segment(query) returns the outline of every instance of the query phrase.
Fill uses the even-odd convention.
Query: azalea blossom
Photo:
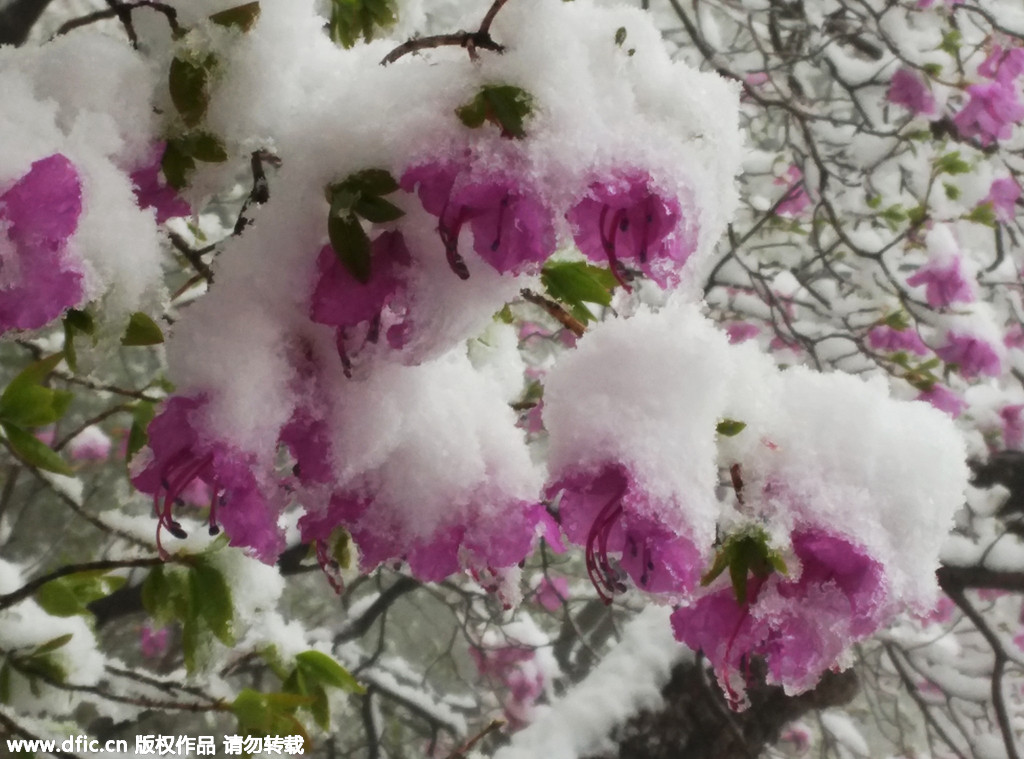
[[[705,653],[733,706],[743,708],[749,656],[763,656],[767,661],[769,682],[782,685],[790,695],[810,690],[851,645],[878,630],[887,615],[883,567],[847,537],[833,534],[820,527],[803,526],[792,534],[792,546],[800,568],[793,567],[791,577],[774,573],[764,580],[754,576],[747,581],[748,603],[738,602],[731,587],[721,588],[672,613],[672,622],[676,637],[691,648]]]
[[[940,384],[934,384],[931,388],[918,395],[916,400],[923,401],[948,414],[954,419],[959,417],[967,407],[967,403],[958,395],[946,387]]]
[[[34,162],[29,171],[0,195],[0,334],[12,329],[36,329],[56,318],[67,309],[78,305],[83,297],[81,261],[69,250],[69,240],[76,231],[82,206],[80,178],[74,166],[63,154],[55,154]]]
[[[575,241],[581,252],[592,261],[609,263],[612,273],[623,283],[624,262],[631,263],[664,288],[678,281],[678,272],[695,248],[696,240],[683,226],[683,212],[678,198],[664,193],[657,188],[649,174],[638,169],[612,175],[590,184],[586,195],[571,208],[566,216],[573,228]]]
[[[470,275],[458,249],[460,236],[467,223],[473,234],[473,250],[497,271],[518,273],[535,269],[555,251],[555,235],[551,212],[538,193],[523,179],[507,171],[487,171],[449,161],[435,161],[416,165],[406,170],[400,180],[401,187],[409,192],[416,191],[425,210],[439,219],[438,230],[451,268],[464,280]]]
[[[901,68],[894,73],[887,94],[887,98],[890,102],[905,107],[915,115],[933,115],[936,111],[936,101],[926,85],[911,71],[905,68]]]
[[[405,344],[411,325],[407,320],[408,305],[405,298],[407,279],[412,260],[402,233],[395,231],[385,231],[371,243],[372,263],[369,280],[364,283],[355,278],[339,259],[330,245],[322,247],[317,259],[317,277],[310,303],[310,318],[315,322],[336,327],[338,352],[346,363],[351,352],[352,329],[365,324],[364,342],[376,342],[382,329],[390,346],[398,348]]]
[[[702,554],[689,537],[674,530],[657,516],[659,509],[669,509],[670,505],[658,504],[622,464],[608,464],[596,471],[581,470],[567,473],[548,488],[550,498],[560,493],[559,515],[562,528],[572,542],[585,547],[587,572],[601,597],[608,602],[616,592],[624,591],[623,575],[628,575],[638,587],[646,591],[683,593],[697,584],[703,565]],[[614,564],[610,554],[616,554],[618,558]]]
[[[192,209],[173,187],[169,186],[162,177],[162,160],[166,144],[158,143],[153,149],[147,163],[131,173],[130,178],[134,187],[135,195],[140,208],[151,208],[155,210],[157,223],[162,224],[170,218],[188,216],[192,215]]]
[[[1011,223],[1016,215],[1016,205],[1021,195],[1021,188],[1013,177],[1004,177],[993,181],[988,194],[984,202],[990,203],[998,220],[1003,223]]]
[[[962,136],[967,139],[976,138],[985,147],[994,141],[1009,139],[1014,125],[1024,119],[1024,104],[1018,100],[1018,92],[1010,83],[998,81],[970,85],[967,89],[970,101],[953,117],[953,122]]]
[[[889,353],[908,352],[918,355],[927,355],[930,351],[921,339],[916,330],[910,328],[901,330],[885,325],[879,325],[870,329],[867,336],[870,347],[875,350]]]
[[[517,565],[531,550],[539,530],[550,530],[550,518],[539,504],[509,501],[502,511],[504,516],[500,523],[477,518],[478,509],[471,506],[463,509],[425,535],[416,535],[412,526],[403,524],[405,515],[400,508],[368,494],[341,491],[332,496],[328,510],[306,514],[299,522],[304,542],[326,541],[339,524],[347,529],[359,547],[361,569],[367,572],[387,561],[406,560],[414,577],[427,582],[439,582],[465,567],[492,572]]]
[[[932,261],[920,268],[907,279],[907,284],[914,287],[923,285],[927,288],[925,293],[928,304],[933,308],[943,308],[955,303],[968,303],[974,300],[974,294],[961,269],[960,258],[954,257],[947,263],[939,264]]]
[[[235,448],[229,443],[220,440],[203,426],[204,397],[174,396],[167,401],[162,411],[153,420],[148,427],[150,456],[139,458],[143,462],[131,481],[142,492],[153,496],[154,512],[158,519],[157,542],[162,553],[161,532],[164,528],[179,539],[187,535],[173,514],[174,507],[181,501],[183,492],[196,479],[210,486],[209,531],[214,535],[222,525],[232,545],[247,547],[262,561],[272,564],[284,547],[283,536],[277,526],[278,509],[274,504],[273,487],[264,482],[253,456]]]
[[[962,334],[950,331],[946,336],[946,343],[935,350],[936,355],[946,363],[957,365],[961,374],[966,378],[971,379],[981,375],[998,376],[1002,370],[1002,362],[999,355],[988,342],[975,336]]]
[[[1006,83],[1011,83],[1024,72],[1024,48],[1014,47],[1007,49],[997,43],[990,54],[978,68],[978,74]]]

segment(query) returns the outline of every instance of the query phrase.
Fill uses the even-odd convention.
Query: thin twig
[[[126,568],[139,568],[157,566],[165,562],[158,557],[121,560],[105,560],[64,566],[47,574],[30,581],[17,590],[0,596],[0,608],[5,608],[28,598],[44,585],[57,579],[71,575],[85,572],[104,571]]]
[[[67,22],[58,29],[54,36],[61,36],[75,29],[104,20],[115,18],[124,19],[124,13],[143,7],[152,9],[164,15],[175,37],[182,33],[183,29],[177,20],[177,12],[175,8],[167,4],[150,0],[136,0],[135,2],[125,3],[118,3],[107,9],[94,12]],[[126,30],[131,40],[134,29],[126,25]]]
[[[395,62],[405,55],[417,51],[448,46],[464,47],[473,61],[478,58],[477,49],[489,50],[500,54],[505,50],[504,46],[494,41],[490,34],[490,28],[497,14],[508,0],[494,0],[484,17],[479,28],[474,32],[462,31],[411,39],[397,47],[381,60],[380,65],[385,66]]]

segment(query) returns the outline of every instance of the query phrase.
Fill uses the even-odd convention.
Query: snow
[[[509,745],[498,750],[493,759],[534,759],[542,756],[548,759],[575,759],[608,750],[613,744],[607,739],[612,731],[643,710],[657,710],[662,703],[661,689],[668,682],[672,667],[691,658],[687,649],[673,639],[668,622],[669,608],[649,607],[636,616],[623,630],[621,640],[584,679],[544,711],[538,707],[539,715],[531,725],[514,735]]]

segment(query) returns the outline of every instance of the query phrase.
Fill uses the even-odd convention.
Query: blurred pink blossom
[[[1021,188],[1013,177],[1004,177],[994,181],[984,202],[990,203],[998,220],[1003,223],[1010,223],[1016,215],[1016,204],[1021,195]]]
[[[918,76],[908,69],[902,68],[894,73],[886,98],[893,103],[905,107],[915,115],[933,115],[936,111],[936,101],[926,85]]]
[[[986,146],[997,140],[1006,140],[1012,135],[1013,126],[1024,119],[1024,105],[1018,99],[1018,91],[1009,82],[992,81],[968,86],[969,102],[954,116],[953,121],[959,132],[965,138],[977,138],[981,145]]]
[[[928,402],[936,408],[947,413],[954,419],[959,417],[967,407],[966,402],[958,395],[943,385],[935,384],[928,390],[917,396],[916,400]]]

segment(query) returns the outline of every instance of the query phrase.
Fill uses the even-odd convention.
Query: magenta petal
[[[317,281],[311,301],[310,318],[315,322],[343,328],[352,327],[377,317],[386,306],[400,294],[405,285],[406,272],[411,263],[411,257],[401,232],[389,231],[381,234],[373,242],[371,250],[371,272],[369,282],[363,283],[356,279],[340,261],[329,244],[322,248],[317,259]]]
[[[682,211],[678,198],[659,193],[647,172],[634,171],[620,175],[614,175],[590,185],[587,196],[580,200],[566,215],[574,230],[575,241],[582,253],[595,262],[607,261],[614,267],[617,261],[629,261],[664,288],[678,280],[678,272],[695,248],[695,240],[684,236],[681,229]]]
[[[32,329],[42,326],[81,301],[83,295],[81,283],[82,275],[78,262],[69,256],[66,250],[68,239],[75,231],[82,208],[80,180],[73,165],[64,155],[56,154],[32,163],[32,168],[0,197],[0,333],[10,329]]]
[[[147,164],[131,173],[130,178],[133,184],[137,202],[142,209],[155,208],[157,224],[162,224],[170,218],[188,216],[192,215],[192,209],[173,187],[168,186],[162,178],[162,160],[166,144],[158,143],[154,148]]]

